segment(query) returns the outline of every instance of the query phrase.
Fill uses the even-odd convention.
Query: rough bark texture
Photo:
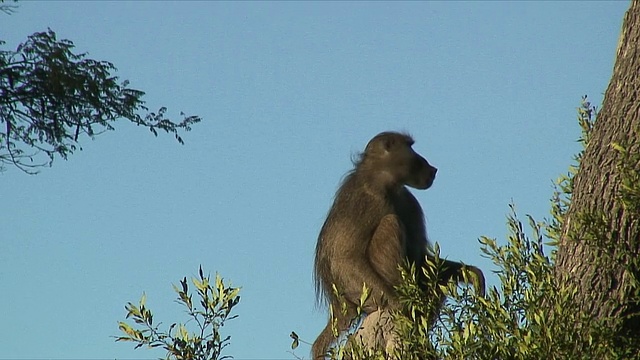
[[[596,319],[613,319],[620,328],[620,336],[637,335],[640,330],[640,318],[632,315],[640,310],[635,293],[639,291],[631,279],[639,277],[638,268],[640,248],[639,216],[637,208],[625,208],[621,200],[621,182],[625,174],[620,169],[621,154],[612,147],[613,143],[629,145],[632,152],[638,153],[640,125],[640,0],[632,0],[630,9],[625,15],[612,77],[605,94],[604,100],[581,161],[580,168],[574,179],[571,204],[565,218],[558,251],[556,267],[557,273],[579,288],[578,301],[585,313]],[[636,170],[640,169],[640,163],[628,164]]]

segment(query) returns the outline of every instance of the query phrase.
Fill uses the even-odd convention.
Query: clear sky
[[[351,167],[350,159],[379,131],[404,129],[415,136],[415,148],[440,170],[432,189],[414,192],[425,209],[430,237],[440,243],[443,256],[483,267],[491,284],[497,282],[488,260],[481,257],[477,240],[482,234],[505,241],[508,204],[513,200],[522,216],[547,217],[553,180],[565,171],[578,147],[579,128],[575,119],[581,95],[587,94],[598,105],[610,78],[619,31],[628,2],[254,2],[54,2],[20,2],[17,14],[0,14],[0,38],[8,42],[2,49],[13,49],[31,33],[50,28],[93,58],[112,61],[133,87],[144,90],[150,109],[166,105],[173,116],[182,111],[203,117],[181,146],[170,136],[153,137],[146,129],[120,124],[115,132],[82,141],[83,150],[32,177],[10,167],[0,177],[0,359],[149,359],[165,355],[162,350],[134,350],[130,343],[115,343],[110,336],[118,335],[117,322],[125,317],[124,305],[146,292],[155,320],[169,323],[185,320],[170,285],[196,273],[199,265],[243,288],[236,318],[223,331],[232,338],[226,353],[238,359],[291,359],[289,332],[296,331],[304,340],[313,341],[326,321],[326,311],[315,309],[312,276],[313,253],[318,233],[341,178]],[[307,357],[310,348],[302,344],[295,354]]]

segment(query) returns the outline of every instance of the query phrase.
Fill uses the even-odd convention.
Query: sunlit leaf
[[[292,349],[296,349],[299,345],[299,339],[298,335],[294,332],[292,331],[290,335],[290,336],[293,340],[291,347]]]

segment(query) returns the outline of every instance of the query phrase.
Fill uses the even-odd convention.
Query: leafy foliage
[[[73,53],[74,45],[70,40],[58,40],[55,33],[50,29],[32,35],[14,51],[0,49],[0,169],[10,163],[29,173],[36,173],[35,168],[52,163],[56,155],[65,159],[79,148],[78,141],[81,135],[87,135],[91,138],[108,130],[114,130],[113,122],[119,119],[126,119],[137,125],[146,127],[156,136],[159,130],[174,134],[179,143],[183,143],[179,130],[189,131],[192,125],[202,120],[197,116],[184,116],[180,122],[174,122],[165,116],[167,109],[163,107],[156,112],[149,112],[142,99],[144,92],[130,88],[128,81],[119,82],[118,77],[113,75],[117,70],[111,62],[88,59],[85,53]],[[138,112],[148,112],[145,116]],[[39,158],[44,153],[44,159]]]
[[[217,274],[212,284],[209,276],[205,276],[200,266],[197,278],[190,279],[201,301],[194,303],[192,295],[189,291],[187,279],[183,278],[180,282],[180,287],[174,285],[174,290],[178,295],[177,302],[185,307],[188,315],[197,326],[197,331],[190,333],[185,323],[172,323],[166,332],[159,330],[160,324],[154,325],[152,311],[146,307],[146,296],[143,295],[138,305],[129,302],[125,307],[127,311],[126,319],[132,319],[139,327],[135,328],[125,322],[119,322],[119,328],[124,335],[116,337],[116,341],[128,341],[136,343],[135,349],[144,346],[152,348],[161,347],[167,351],[166,359],[185,360],[221,360],[231,357],[222,355],[222,351],[229,344],[230,336],[222,338],[220,331],[226,321],[236,318],[236,315],[231,316],[231,312],[240,300],[239,293],[240,289],[225,285],[222,279]]]
[[[541,226],[529,216],[529,225],[533,232],[533,240],[526,235],[522,224],[512,207],[512,213],[508,219],[509,234],[506,245],[498,246],[495,240],[484,237],[480,239],[483,254],[492,260],[497,269],[496,273],[500,281],[500,288],[492,287],[485,299],[459,290],[452,285],[449,292],[451,300],[440,315],[440,326],[434,329],[435,341],[439,346],[439,358],[450,359],[496,359],[602,359],[617,358],[611,346],[613,340],[605,326],[580,314],[573,299],[577,289],[566,286],[554,273],[552,259],[544,253]]]
[[[551,210],[552,217],[546,226],[546,230],[550,239],[549,245],[556,246],[560,238],[560,234],[564,220],[570,204],[573,191],[573,183],[575,175],[577,174],[584,151],[589,142],[594,124],[597,118],[598,110],[596,106],[593,106],[586,95],[582,97],[580,107],[577,108],[577,120],[581,130],[581,135],[578,141],[583,147],[574,157],[573,162],[569,167],[568,173],[559,177],[556,181],[555,186],[555,190],[552,197]]]
[[[610,330],[603,322],[597,322],[576,311],[577,307],[573,299],[576,289],[568,287],[554,275],[552,259],[544,253],[541,225],[529,217],[529,224],[533,233],[532,239],[525,234],[524,227],[512,208],[512,213],[508,218],[509,234],[506,245],[499,246],[494,239],[480,238],[482,252],[496,265],[500,286],[489,289],[485,298],[474,292],[471,287],[452,284],[445,286],[437,284],[438,274],[444,263],[437,257],[423,270],[431,285],[425,292],[419,287],[412,272],[405,272],[405,280],[398,288],[407,310],[402,313],[394,313],[396,346],[389,349],[369,349],[354,341],[334,351],[332,359],[341,359],[345,353],[354,359],[452,359],[511,359],[515,360],[554,359],[611,359],[628,358],[629,353],[620,353]],[[435,314],[442,293],[447,294],[447,300],[440,312]]]

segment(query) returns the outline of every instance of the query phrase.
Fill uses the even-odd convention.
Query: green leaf
[[[295,350],[299,345],[299,339],[298,335],[294,332],[292,331],[290,335],[290,336],[293,340],[291,347],[291,348]]]

